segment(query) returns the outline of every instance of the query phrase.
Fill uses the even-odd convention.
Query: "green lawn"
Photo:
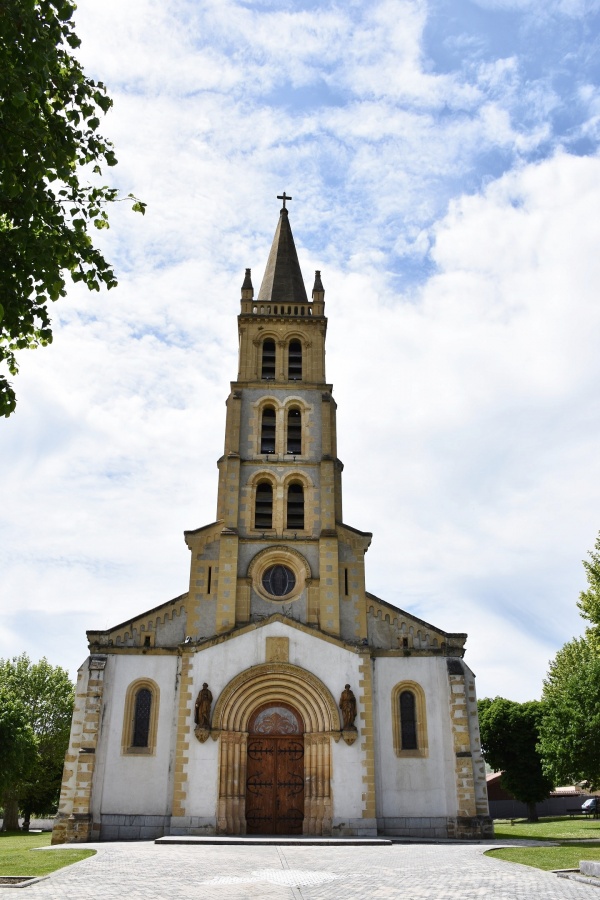
[[[508,839],[563,840],[579,839],[600,840],[600,820],[591,818],[577,817],[572,818],[568,817],[552,817],[542,818],[536,823],[530,823],[523,819],[515,819],[512,827],[509,819],[494,819],[494,827],[495,837],[499,839]]]
[[[17,832],[0,833],[0,876],[25,875],[37,876],[49,874],[63,867],[79,861],[95,854],[96,850],[86,849],[74,849],[56,850],[46,853],[30,852],[35,848],[49,846],[51,841],[51,833],[33,834],[25,834]]]
[[[547,870],[566,869],[577,869],[581,859],[600,860],[600,820],[581,817],[567,817],[543,817],[536,823],[530,823],[523,819],[509,820],[494,820],[495,838],[502,840],[514,840],[523,839],[560,842],[558,847],[520,847],[500,848],[487,851],[486,855],[512,862]],[[569,840],[576,842],[583,840],[598,841],[594,844],[562,843]]]
[[[563,844],[555,847],[519,847],[501,848],[487,851],[485,855],[490,856],[511,862],[546,870],[569,869],[578,869],[581,859],[600,861],[600,845],[574,845]]]

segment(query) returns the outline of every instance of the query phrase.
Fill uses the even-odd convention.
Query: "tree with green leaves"
[[[113,105],[103,83],[87,78],[73,51],[81,45],[72,21],[75,4],[72,0],[0,0],[0,227],[0,363],[4,362],[13,376],[18,370],[16,351],[50,343],[52,335],[48,304],[65,295],[66,273],[92,290],[116,285],[115,273],[91,239],[90,228],[108,228],[107,206],[120,199],[118,190],[100,182],[104,166],[111,167],[117,163],[112,144],[99,133],[100,118]],[[16,406],[15,392],[5,376],[0,374],[0,414],[9,416]],[[143,213],[146,206],[131,195],[133,209]]]
[[[588,553],[590,560],[583,560],[583,565],[585,569],[588,583],[588,589],[581,592],[578,604],[582,617],[591,624],[586,631],[586,638],[600,649],[600,533],[596,540],[594,549]]]
[[[583,781],[588,782],[592,790],[600,787],[600,655],[596,643],[586,636],[568,642],[557,654],[551,665],[543,690],[545,712],[540,731],[540,749],[544,758],[544,768],[558,783],[571,784]]]
[[[3,830],[12,830],[18,827],[18,809],[23,812],[27,824],[32,813],[47,814],[55,811],[58,803],[64,759],[68,745],[74,701],[74,688],[66,671],[60,667],[52,667],[45,658],[33,664],[25,653],[10,660],[0,660],[0,784],[5,812]]]
[[[540,725],[543,714],[543,705],[539,700],[520,703],[497,697],[493,699],[487,698],[478,701],[478,708],[482,749],[485,760],[495,771],[502,771],[501,784],[516,799],[528,805],[528,821],[538,821],[536,804],[544,800],[553,788],[553,781],[543,770],[541,757],[537,748]]]
[[[600,536],[598,534],[594,549],[589,554],[590,559],[583,562],[588,584],[587,590],[581,592],[578,604],[582,617],[589,623],[584,636],[567,642],[552,661],[543,689],[543,698],[546,710],[540,734],[540,748],[544,758],[545,769],[552,777],[565,783],[584,781],[594,790],[600,786]]]
[[[27,715],[25,705],[10,691],[0,685],[0,796],[3,800],[5,807],[3,830],[18,830],[18,806],[14,792],[14,786],[24,781],[30,773],[36,753],[35,736]]]

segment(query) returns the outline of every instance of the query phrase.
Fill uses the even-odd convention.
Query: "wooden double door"
[[[248,834],[302,835],[304,814],[304,741],[301,717],[290,707],[279,704],[261,708],[251,720],[247,745],[246,816],[246,830]]]

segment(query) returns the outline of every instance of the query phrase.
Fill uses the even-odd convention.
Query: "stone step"
[[[216,845],[267,845],[340,846],[373,846],[392,845],[392,840],[383,838],[339,837],[285,836],[266,835],[262,836],[205,836],[183,835],[167,835],[154,840],[156,844],[193,844]]]

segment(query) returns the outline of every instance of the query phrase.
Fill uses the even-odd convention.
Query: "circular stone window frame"
[[[282,546],[275,546],[260,551],[252,560],[248,568],[248,575],[251,580],[254,591],[263,599],[271,603],[279,604],[293,601],[299,599],[306,587],[306,583],[311,577],[310,567],[304,556],[296,550]],[[268,593],[263,586],[263,578],[266,571],[274,565],[281,565],[287,567],[293,572],[296,582],[293,589],[286,594],[278,597]]]

